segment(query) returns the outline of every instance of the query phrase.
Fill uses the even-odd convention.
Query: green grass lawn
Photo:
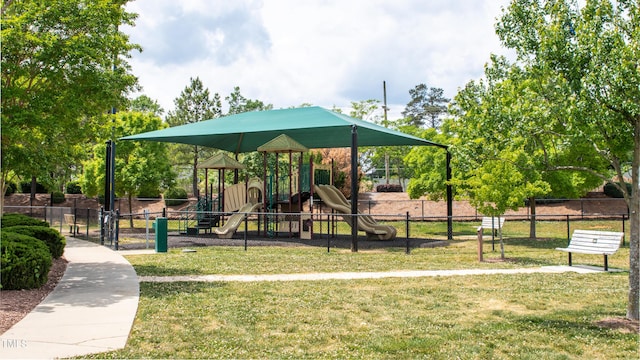
[[[436,359],[632,359],[638,357],[638,335],[597,326],[600,320],[625,316],[628,285],[628,246],[610,257],[610,266],[623,271],[583,275],[571,273],[461,276],[401,279],[301,281],[287,282],[142,283],[138,313],[126,349],[98,354],[94,358],[281,358]],[[556,238],[543,240],[507,239],[505,243],[507,262],[477,262],[476,240],[456,240],[446,247],[413,249],[410,255],[398,248],[353,252],[348,250],[307,247],[251,247],[246,251],[238,247],[199,247],[195,253],[185,253],[173,248],[166,254],[126,256],[140,275],[258,274],[425,269],[508,268],[566,264],[566,254],[553,249],[567,244],[560,233]],[[574,264],[602,265],[602,256],[574,255]],[[485,259],[499,259],[499,252],[492,252],[490,244],[485,243]]]

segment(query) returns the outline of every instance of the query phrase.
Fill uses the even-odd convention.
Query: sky
[[[443,89],[445,97],[452,98],[468,81],[480,79],[491,54],[509,54],[501,45],[493,27],[509,0],[191,0],[134,0],[127,5],[127,10],[138,14],[135,27],[123,27],[122,31],[130,35],[130,41],[142,46],[143,52],[133,52],[129,62],[142,87],[141,93],[159,102],[166,112],[174,109],[174,101],[190,83],[190,79],[198,77],[211,94],[218,93],[224,101],[237,85],[244,97],[273,105],[274,109],[294,107],[305,103],[329,108],[338,107],[348,112],[351,103],[372,99],[383,101],[383,80],[386,84],[387,103],[390,120],[398,119],[410,99],[409,91],[419,84]]]

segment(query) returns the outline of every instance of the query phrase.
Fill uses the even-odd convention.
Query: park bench
[[[69,227],[70,228],[69,233],[74,234],[79,234],[80,232],[80,227],[83,227],[88,228],[88,226],[85,222],[80,220],[76,220],[75,215],[73,214],[64,214],[64,218],[65,222]],[[75,228],[75,233],[74,230],[74,226]]]
[[[498,229],[503,227],[505,221],[505,217],[483,217],[482,219],[482,223],[477,229],[478,232],[484,232],[484,230],[492,230],[492,234],[496,234]]]
[[[619,248],[624,235],[622,232],[596,231],[592,230],[575,230],[570,240],[569,245],[565,248],[555,248],[558,250],[568,252],[568,256],[569,266],[572,266],[572,253],[604,255],[604,270],[608,272],[608,255],[614,254]]]

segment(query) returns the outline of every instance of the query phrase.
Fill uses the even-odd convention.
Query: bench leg
[[[604,271],[608,271],[608,257],[605,253],[604,258]]]
[[[569,266],[572,266],[572,254],[570,251],[568,254],[568,258]]]

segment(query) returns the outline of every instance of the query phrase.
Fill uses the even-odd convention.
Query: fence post
[[[244,216],[244,228],[245,226],[244,233],[244,250],[247,251],[248,245],[247,233],[248,231],[248,220],[247,213],[245,213]]]
[[[74,208],[73,213],[73,222],[72,226],[73,228],[72,233],[74,237],[78,234],[76,233],[77,229],[77,208]]]
[[[328,212],[327,217],[327,251],[329,254],[330,250],[330,215]],[[320,224],[322,223],[320,220]]]
[[[100,209],[99,213],[99,217],[100,237],[100,244],[103,245],[104,245],[104,238],[105,234],[104,223],[104,207],[101,206]]]
[[[90,213],[91,209],[89,208],[87,208],[86,217],[86,236],[88,241],[89,239],[89,235],[90,217]]]
[[[623,214],[622,217],[622,230],[623,234],[622,241],[622,246],[625,246],[625,235],[624,237],[625,229],[625,221],[626,215]]]
[[[118,208],[115,213],[115,226],[114,245],[114,249],[117,250],[119,249],[119,227],[120,213]]]
[[[479,262],[483,262],[483,230],[481,227],[477,230],[478,246],[478,260]]]
[[[145,222],[145,226],[146,244],[146,249],[150,248],[149,247],[149,211],[148,209],[144,209],[143,212],[144,212]]]
[[[407,210],[406,215],[406,254],[410,254],[410,244],[409,235],[410,227],[409,223],[410,217],[409,218],[409,213]]]
[[[569,245],[570,239],[570,216],[568,215],[566,215],[567,229],[567,246]]]

